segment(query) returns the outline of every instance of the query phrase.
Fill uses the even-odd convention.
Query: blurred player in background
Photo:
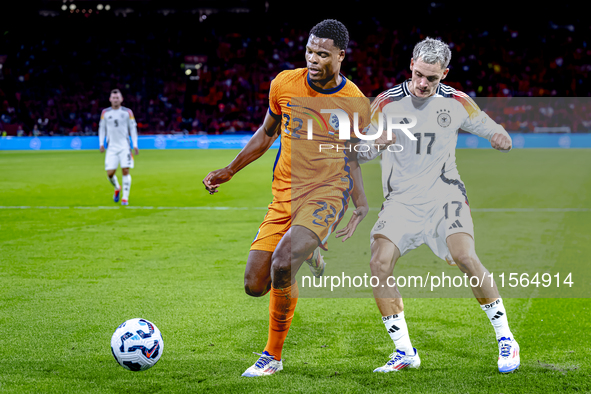
[[[102,111],[99,126],[99,134],[100,152],[105,152],[104,143],[106,137],[107,145],[105,161],[105,168],[109,180],[115,189],[113,198],[115,203],[119,202],[121,196],[121,205],[128,205],[131,183],[131,176],[128,169],[135,167],[130,142],[130,135],[133,146],[135,155],[139,154],[137,142],[137,126],[132,110],[122,106],[123,97],[121,93],[117,88],[111,91],[109,100],[112,106]],[[120,164],[122,171],[122,181],[123,189],[119,184],[117,177],[115,173]]]
[[[356,112],[361,113],[360,131],[370,122],[369,103],[357,86],[340,74],[341,63],[344,59],[349,39],[347,28],[337,20],[323,20],[312,29],[306,47],[307,68],[284,71],[273,80],[270,90],[269,110],[262,125],[239,154],[227,167],[209,173],[203,182],[210,193],[214,194],[222,183],[228,182],[237,172],[264,154],[281,134],[281,147],[274,166],[272,187],[274,198],[251,246],[245,272],[245,292],[251,296],[260,297],[270,291],[268,342],[258,361],[244,372],[243,377],[270,375],[283,369],[281,356],[284,342],[291,324],[298,297],[298,286],[294,275],[306,260],[315,276],[321,276],[325,268],[317,247],[323,247],[345,212],[350,194],[357,209],[346,227],[338,232],[344,240],[352,235],[360,221],[366,216],[368,209],[356,153],[353,149],[356,136],[346,129],[352,139],[339,141],[338,122],[318,112],[319,118],[326,118],[333,128],[316,129],[312,140],[306,139],[305,121],[300,118],[296,97],[331,105],[339,98],[347,98],[345,105],[363,103],[359,108],[342,108],[349,114]],[[340,148],[329,152],[319,152],[319,141],[328,142]]]
[[[382,155],[382,179],[385,201],[371,235],[371,272],[380,279],[380,284],[372,290],[387,330],[394,342],[396,349],[387,363],[373,372],[387,372],[420,366],[419,355],[411,343],[405,318],[403,302],[397,286],[387,285],[387,278],[392,275],[397,259],[425,242],[437,256],[454,265],[470,277],[484,278],[483,282],[472,288],[474,295],[489,319],[495,331],[499,349],[498,368],[502,373],[514,371],[520,364],[519,347],[508,325],[507,314],[495,283],[475,253],[474,230],[466,190],[457,170],[455,158],[458,130],[462,129],[487,139],[496,150],[506,151],[512,148],[511,138],[505,130],[480,109],[469,96],[441,83],[448,73],[451,54],[448,45],[439,40],[427,38],[415,46],[410,66],[412,78],[380,94],[372,104],[372,127],[377,133],[380,117],[393,116],[393,123],[409,124],[409,134],[397,128],[388,142],[385,131],[376,141],[380,145],[371,145],[371,150],[359,154],[360,163]],[[402,150],[395,153],[383,149],[394,142],[402,146]]]

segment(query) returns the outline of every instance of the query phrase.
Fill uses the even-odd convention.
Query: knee
[[[279,278],[283,277],[290,276],[291,272],[291,262],[286,260],[277,258],[273,258],[271,268],[272,273],[274,278]]]
[[[459,254],[452,257],[454,261],[457,265],[460,270],[465,273],[471,273],[474,269],[480,265],[480,262],[475,253],[464,252]]]
[[[255,281],[245,280],[244,288],[247,295],[254,297],[259,297],[263,296],[269,292],[271,284],[269,280],[267,284],[260,281]]]
[[[303,261],[307,259],[311,253],[307,250],[310,248],[305,247],[299,248],[292,247],[291,252],[291,261]]]
[[[245,285],[245,291],[247,295],[254,297],[261,297],[268,293],[270,289],[270,286],[262,287],[264,286],[253,286]]]
[[[370,261],[370,268],[372,275],[380,277],[385,275],[387,276],[391,274],[392,269],[391,260],[387,261],[382,258],[373,257]]]

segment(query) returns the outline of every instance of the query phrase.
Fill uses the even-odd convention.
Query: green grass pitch
[[[371,371],[386,362],[393,348],[372,298],[300,298],[284,352],[284,370],[275,376],[249,379],[239,375],[258,358],[252,352],[262,352],[267,337],[268,297],[252,298],[243,292],[243,275],[249,246],[271,200],[271,169],[276,151],[271,151],[237,175],[214,196],[207,194],[200,182],[208,171],[225,166],[238,152],[215,150],[144,151],[136,158],[129,208],[112,203],[112,190],[103,171],[104,156],[97,152],[0,152],[0,393],[175,393],[188,392],[253,393],[284,392],[360,393],[379,392],[447,393],[591,392],[591,303],[588,298],[504,298],[511,327],[521,347],[522,367],[514,374],[500,375],[496,369],[497,348],[492,327],[467,289],[464,298],[405,298],[405,311],[413,343],[423,360],[420,369],[377,375]],[[467,187],[475,221],[477,253],[491,272],[498,266],[563,270],[588,263],[591,252],[591,150],[517,150],[505,155],[491,150],[458,150],[459,171]],[[132,373],[117,365],[110,352],[110,336],[120,323],[138,316],[154,321],[164,335],[164,353],[156,366],[146,372]],[[356,234],[339,249],[359,254],[362,266],[369,263],[368,233],[378,214],[372,209]],[[377,162],[362,166],[371,207],[381,204],[380,168]],[[439,269],[452,269],[423,247],[400,260],[400,273],[414,264],[428,264]],[[338,253],[333,248],[327,254],[327,274],[338,271]],[[589,276],[582,272],[572,280],[589,288]],[[184,207],[215,207],[246,208],[242,209],[177,209]],[[500,208],[501,212],[486,212],[478,208]]]

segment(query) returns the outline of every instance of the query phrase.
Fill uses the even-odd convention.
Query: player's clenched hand
[[[102,154],[103,152],[104,154],[105,150],[104,146],[100,146],[100,149],[99,149]]]
[[[511,149],[512,147],[512,143],[510,138],[505,135],[501,133],[495,133],[491,139],[491,146],[495,149],[503,151],[507,151]]]
[[[136,148],[134,148],[134,155],[137,155],[135,156],[139,155],[139,150],[136,146]]]
[[[369,209],[367,206],[359,206],[353,213],[346,227],[336,232],[336,238],[343,237],[343,242],[349,238],[353,235],[358,225],[364,218],[367,214]]]
[[[208,192],[211,194],[218,192],[217,188],[223,183],[227,182],[233,177],[233,172],[227,168],[223,168],[218,170],[210,172],[204,179],[203,182]]]

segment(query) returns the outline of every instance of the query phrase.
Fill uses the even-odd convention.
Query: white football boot
[[[373,372],[386,372],[399,371],[405,368],[418,368],[420,365],[420,359],[417,352],[416,348],[413,347],[414,355],[410,356],[405,354],[405,352],[398,350],[389,356],[391,359],[383,366],[375,369]]]
[[[498,364],[499,372],[504,373],[509,373],[515,371],[520,365],[520,354],[519,356],[520,349],[518,344],[513,338],[503,337],[498,340],[499,351]]]
[[[273,356],[269,355],[265,350],[262,354],[254,353],[261,356],[260,357],[255,364],[248,368],[241,376],[250,377],[264,376],[271,375],[283,369],[281,360],[275,360]]]
[[[311,258],[304,261],[309,265],[311,273],[317,278],[323,275],[326,264],[324,261],[323,257],[320,253],[320,246],[314,250]]]

